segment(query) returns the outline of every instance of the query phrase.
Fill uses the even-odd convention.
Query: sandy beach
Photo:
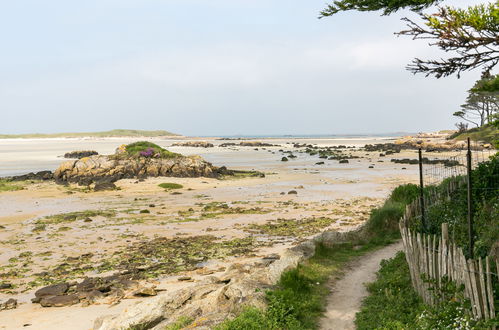
[[[128,179],[117,181],[117,191],[91,192],[75,185],[64,186],[49,182],[26,183],[23,190],[0,193],[0,280],[12,284],[11,288],[0,291],[0,301],[15,297],[20,305],[15,309],[0,312],[0,329],[53,329],[55,323],[59,329],[90,329],[98,316],[116,313],[145,298],[107,300],[97,305],[45,308],[30,302],[36,290],[45,285],[65,281],[80,281],[86,276],[105,276],[124,269],[123,260],[140,254],[144,246],[171,248],[168,242],[183,244],[188,254],[204,253],[198,260],[178,255],[174,247],[161,256],[177,260],[176,266],[157,270],[140,281],[145,286],[154,285],[159,293],[191,285],[207,274],[217,274],[233,263],[244,263],[285,249],[327,229],[352,230],[366,221],[372,208],[378,206],[396,185],[417,181],[417,166],[391,163],[388,157],[380,157],[379,152],[367,152],[358,149],[368,143],[378,143],[390,140],[373,138],[351,139],[259,139],[276,147],[218,147],[223,142],[238,142],[213,139],[204,139],[216,145],[212,148],[170,147],[183,139],[149,139],[161,146],[185,155],[198,154],[215,165],[244,170],[255,170],[265,173],[265,178],[212,179],[208,178],[150,178],[143,180]],[[64,160],[60,156],[68,151],[92,149],[104,154],[112,154],[118,145],[132,141],[131,139],[100,139],[0,140],[0,176],[19,174],[39,170],[53,170]],[[294,143],[316,144],[321,147],[343,145],[350,146],[349,153],[358,157],[345,164],[330,159],[318,166],[319,157],[297,152]],[[165,182],[181,184],[184,188],[167,191],[157,185]],[[293,152],[298,158],[284,162],[280,159],[287,150]],[[395,158],[416,158],[416,152],[404,151]],[[188,276],[190,281],[178,281],[180,276]]]

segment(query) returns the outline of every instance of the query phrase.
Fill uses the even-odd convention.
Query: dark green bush
[[[397,187],[393,190],[389,198],[391,201],[405,204],[409,204],[416,199],[417,199],[420,193],[419,190],[419,186],[414,184],[405,184]]]
[[[485,257],[495,242],[499,241],[499,230],[493,230],[499,226],[499,157],[497,153],[488,161],[481,163],[472,172],[472,196],[474,216],[473,218],[475,235],[474,256],[479,257]],[[454,177],[445,179],[439,186],[432,186],[425,188],[428,195],[433,189],[440,193],[441,198],[428,207],[426,213],[427,226],[426,231],[430,234],[441,235],[441,223],[449,223],[449,232],[453,241],[462,247],[467,257],[469,252],[467,190],[466,177]],[[411,225],[414,229],[422,228],[421,219],[417,218]],[[452,180],[458,188],[453,191],[448,190]]]
[[[153,143],[146,141],[140,141],[126,145],[125,149],[127,155],[134,157],[141,157],[143,154],[148,152],[149,150],[152,151],[153,156],[160,158],[174,158],[180,156],[180,154],[174,153],[167,150]]]
[[[371,236],[377,236],[381,237],[387,235],[399,235],[399,222],[404,213],[405,209],[405,204],[388,200],[382,207],[374,209],[371,213],[370,217],[367,223],[367,230]]]

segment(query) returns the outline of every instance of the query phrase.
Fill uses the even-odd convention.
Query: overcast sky
[[[437,79],[413,75],[403,68],[414,57],[437,57],[442,54],[427,46],[427,42],[392,35],[405,26],[399,19],[411,13],[402,12],[383,18],[377,13],[343,13],[319,21],[316,17],[325,4],[323,0],[86,0],[17,0],[0,2],[0,133],[96,131],[118,128],[143,129],[163,129],[186,135],[331,134],[433,131],[452,128],[455,121],[452,115],[464,101],[466,92],[479,76],[479,72],[466,73],[459,79],[454,77]],[[452,0],[444,4],[466,5],[476,1]]]

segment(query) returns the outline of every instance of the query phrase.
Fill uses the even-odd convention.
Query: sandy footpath
[[[360,309],[363,300],[368,294],[365,284],[372,282],[376,279],[376,273],[380,267],[380,262],[384,259],[389,259],[395,256],[395,254],[403,249],[402,243],[399,242],[363,256],[359,258],[354,262],[347,266],[347,269],[339,280],[333,279],[331,283],[331,295],[328,297],[326,311],[320,323],[320,329],[325,330],[353,330],[356,328],[354,323],[356,314]]]

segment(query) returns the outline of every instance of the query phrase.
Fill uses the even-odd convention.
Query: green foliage
[[[473,92],[477,92],[478,93],[482,92],[489,93],[499,92],[499,75],[494,75],[489,78],[478,81],[472,89]]]
[[[479,4],[462,9],[449,7],[439,7],[437,13],[431,15],[419,14],[425,24],[419,24],[407,18],[402,19],[407,22],[408,29],[397,33],[401,35],[406,35],[416,39],[429,39],[435,41],[429,45],[436,45],[443,51],[449,54],[449,58],[441,58],[437,60],[421,60],[416,58],[407,69],[414,73],[423,73],[427,76],[432,74],[438,78],[448,76],[456,73],[459,78],[461,72],[480,68],[485,72],[489,72],[498,64],[497,49],[497,37],[499,22],[499,3],[492,3],[486,4]]]
[[[361,310],[357,313],[355,322],[358,329],[409,329],[411,325],[417,317],[425,309],[422,301],[412,287],[410,275],[404,252],[400,252],[392,259],[381,261],[381,267],[377,275],[377,280],[367,286],[369,295],[363,302]]]
[[[386,235],[399,235],[398,223],[401,217],[404,215],[405,205],[402,203],[395,202],[388,200],[382,207],[374,209],[371,213],[371,215],[366,225],[369,233],[376,236],[382,237]]]
[[[341,11],[355,10],[362,11],[382,11],[384,15],[388,15],[401,9],[408,8],[414,11],[419,11],[434,4],[439,2],[439,0],[400,0],[396,1],[384,0],[379,1],[377,0],[341,0],[339,1],[334,1],[333,4],[328,5],[321,13],[321,17],[331,16]]]
[[[183,188],[183,185],[174,183],[162,183],[158,185],[159,187],[164,189],[166,190],[179,189]]]
[[[400,203],[402,203],[406,205],[409,204],[413,201],[418,198],[419,194],[419,186],[414,184],[405,184],[397,187],[393,190],[391,194],[389,199],[393,202]]]
[[[179,157],[181,154],[174,153],[167,150],[153,143],[146,141],[140,141],[126,145],[125,149],[128,156],[136,157],[140,157],[142,152],[147,152],[148,150],[152,150],[154,154],[154,157],[159,158],[172,158]]]
[[[493,3],[485,4],[480,4],[468,7],[466,9],[447,7],[445,9],[453,20],[445,20],[434,15],[428,15],[428,26],[436,30],[443,31],[454,31],[456,28],[461,29],[469,28],[478,31],[492,31],[499,32],[499,7]]]
[[[410,329],[419,330],[438,329],[442,330],[451,329],[487,329],[498,320],[482,321],[473,320],[468,313],[470,306],[469,300],[465,299],[463,293],[463,286],[458,286],[453,282],[444,277],[438,285],[440,290],[434,290],[438,303],[434,307],[424,304],[412,287],[409,269],[403,252],[399,252],[393,259],[383,260],[375,282],[368,284],[369,296],[364,300],[360,311],[356,316],[357,329]],[[432,288],[438,284],[434,281],[427,281]]]
[[[474,251],[475,256],[483,257],[487,255],[494,243],[499,240],[499,231],[490,228],[499,228],[499,194],[499,154],[495,154],[489,161],[481,163],[472,172],[472,195],[474,215],[475,244]],[[468,253],[469,247],[467,212],[467,185],[464,177],[453,177],[445,180],[438,186],[431,186],[426,188],[427,191],[436,190],[442,193],[445,197],[437,201],[432,205],[428,207],[426,215],[427,221],[427,232],[431,234],[440,234],[442,223],[449,223],[449,232],[454,242],[464,249],[465,254]],[[458,189],[448,192],[449,181],[455,181]],[[421,228],[420,218],[412,224],[413,228]]]
[[[419,12],[423,25],[406,18],[402,19],[407,22],[408,29],[397,33],[401,35],[406,35],[416,39],[429,39],[434,41],[429,45],[436,46],[451,56],[447,58],[441,58],[437,60],[423,60],[416,58],[407,68],[410,72],[434,76],[438,78],[448,76],[456,73],[459,78],[460,72],[480,68],[489,72],[498,64],[497,47],[497,37],[499,22],[499,6],[497,1],[485,5],[481,4],[462,9],[449,7],[439,7],[437,13],[430,15],[422,14],[421,10],[440,2],[440,0],[335,0],[322,11],[320,17],[331,16],[339,12],[351,10],[364,11],[382,11],[383,15],[388,15],[401,9],[406,8]]]
[[[457,140],[464,140],[468,138],[474,141],[482,141],[488,143],[492,143],[497,140],[499,140],[499,128],[493,124],[488,124],[478,128],[474,128],[460,133],[453,137]]]
[[[14,182],[4,179],[0,179],[0,192],[13,191],[21,190],[24,189],[24,185],[18,182]]]

